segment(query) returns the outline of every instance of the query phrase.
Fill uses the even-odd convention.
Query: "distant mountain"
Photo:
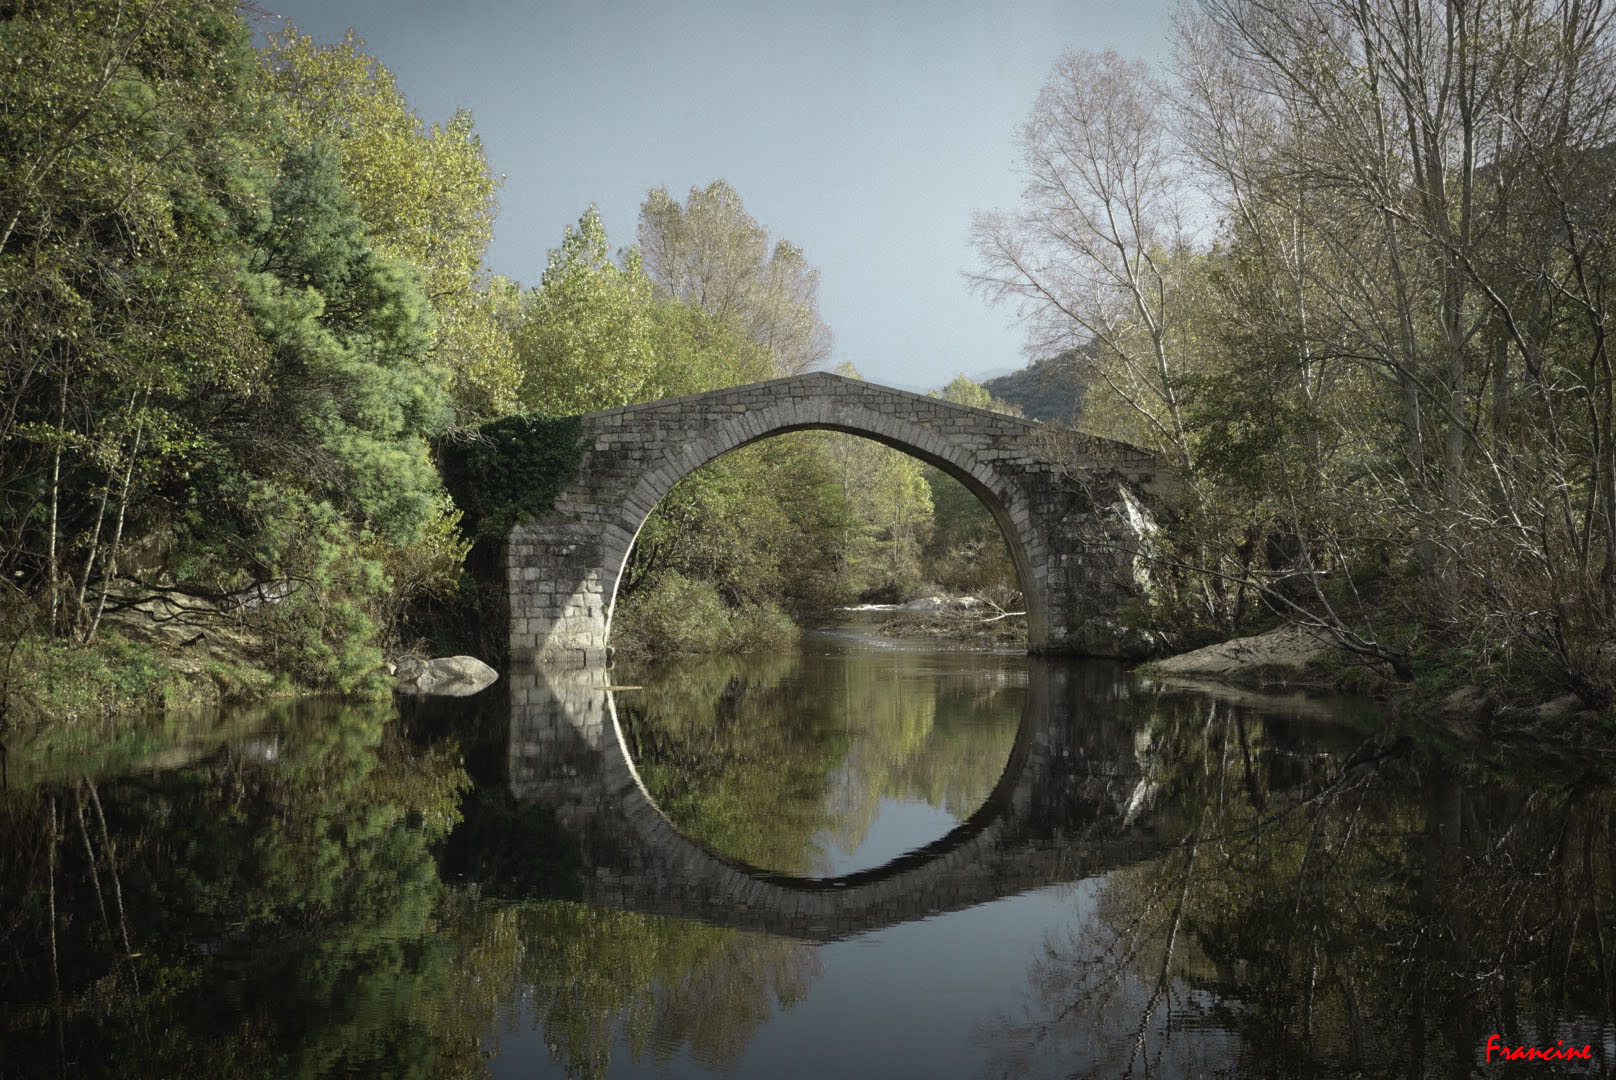
[[[1020,407],[1028,418],[1074,427],[1081,414],[1081,407],[1086,387],[1078,372],[1083,350],[1073,349],[1056,356],[1035,361],[1024,369],[987,380],[981,384],[996,398]]]

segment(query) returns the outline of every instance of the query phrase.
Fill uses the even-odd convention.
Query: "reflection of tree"
[[[907,670],[876,656],[849,657],[839,686],[831,682],[823,692],[850,735],[849,753],[836,779],[835,800],[842,810],[831,834],[844,851],[856,849],[875,820],[881,799],[924,802],[962,820],[981,806],[1000,779],[1008,762],[1022,716],[1025,689],[996,677],[1000,673],[972,668],[950,674]]]
[[[260,718],[255,741],[186,753],[187,767],[166,773],[84,776],[8,790],[0,807],[0,1055],[0,1075],[173,1076],[485,1076],[484,1039],[525,1000],[572,1076],[601,1075],[620,1030],[637,1060],[664,1060],[681,1049],[714,1068],[731,1064],[773,1011],[799,1001],[817,970],[813,952],[792,942],[552,901],[510,903],[495,896],[565,896],[575,891],[579,854],[546,808],[514,803],[503,788],[469,793],[459,753],[450,741],[412,742],[385,708],[297,709]],[[467,884],[446,887],[439,867]]]
[[[732,1066],[755,1031],[767,1021],[775,1008],[789,1008],[805,995],[809,982],[819,974],[816,955],[809,948],[786,940],[713,928],[680,920],[609,911],[572,903],[554,902],[523,907],[519,914],[523,947],[521,990],[551,1052],[573,1077],[604,1077],[620,1029],[636,1062],[665,1062],[685,1047],[699,1064],[720,1069]]]
[[[831,662],[821,657],[719,658],[636,674],[645,690],[624,696],[622,708],[631,751],[652,797],[680,830],[725,855],[778,873],[807,874],[823,871],[827,837],[848,851],[858,846],[876,819],[881,798],[924,801],[963,818],[980,806],[1002,775],[1020,723],[1024,689],[975,667],[947,676],[895,666],[887,656],[854,655]]]
[[[825,824],[824,793],[828,773],[846,753],[842,734],[825,727],[821,711],[805,707],[794,677],[798,661],[791,657],[715,658],[666,670],[625,702],[626,732],[639,772],[653,798],[678,828],[716,851],[751,864],[790,873],[811,873],[821,854],[812,841]]]
[[[466,776],[452,747],[409,744],[383,708],[333,709],[291,708],[272,720],[273,738],[216,754],[176,773],[88,778],[6,792],[0,825],[0,999],[24,1004],[0,1017],[0,1059],[9,1075],[53,1074],[66,1067],[91,1076],[427,1074],[480,1075],[480,1039],[495,1006],[490,987],[514,977],[513,936],[495,912],[468,922],[462,901],[441,886],[429,848],[454,825]]]
[[[1616,854],[1612,825],[1616,796],[1607,780],[1532,787],[1509,776],[1471,779],[1430,752],[1372,742],[1336,759],[1290,747],[1282,734],[1227,706],[1201,706],[1199,714],[1160,705],[1140,721],[1155,821],[1180,842],[1162,856],[1108,875],[1095,891],[1092,910],[1034,966],[1030,1015],[996,1029],[1006,1074],[1029,1072],[1050,1057],[1077,1075],[1113,1076],[1221,1068],[1243,1075],[1337,1074],[1468,1075],[1490,1032],[1509,1045],[1598,1042],[1612,1016]]]

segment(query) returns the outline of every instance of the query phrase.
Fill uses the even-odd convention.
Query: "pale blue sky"
[[[972,210],[1012,207],[1020,192],[1014,139],[1055,59],[1067,46],[1165,60],[1172,0],[905,3],[521,2],[514,0],[265,0],[263,7],[329,43],[352,25],[396,76],[414,108],[429,122],[444,121],[460,105],[472,110],[493,170],[505,178],[489,265],[528,286],[537,282],[547,253],[591,202],[599,206],[614,249],[633,243],[639,206],[649,188],[664,184],[681,200],[692,186],[726,178],[761,224],[800,247],[821,275],[820,308],[835,338],[834,363],[853,362],[872,381],[921,389],[940,386],[959,371],[976,376],[1024,366],[1023,335],[1008,310],[990,307],[961,278],[975,261],[967,236]]]

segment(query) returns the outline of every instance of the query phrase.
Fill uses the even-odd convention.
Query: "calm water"
[[[1616,796],[1601,753],[1568,760],[1442,751],[1383,731],[1372,711],[1297,697],[1280,703],[1158,686],[1113,667],[901,646],[844,632],[813,636],[792,656],[704,662],[591,676],[515,674],[475,699],[412,711],[313,703],[81,738],[93,751],[12,740],[0,819],[0,1077],[524,1077],[1611,1076],[1616,1058]],[[1490,1034],[1509,1046],[1591,1046],[1591,1062],[1485,1063]]]

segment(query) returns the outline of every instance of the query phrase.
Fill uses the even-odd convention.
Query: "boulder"
[[[1210,678],[1237,682],[1249,680],[1265,683],[1281,683],[1305,679],[1311,666],[1324,660],[1333,644],[1319,632],[1303,627],[1286,625],[1257,636],[1234,639],[1151,663],[1146,670],[1148,674]]]
[[[468,696],[480,691],[497,680],[498,674],[493,668],[475,657],[462,655],[424,660],[414,657],[401,658],[396,664],[394,674],[398,681],[397,689],[401,692],[425,695],[450,696]]]

